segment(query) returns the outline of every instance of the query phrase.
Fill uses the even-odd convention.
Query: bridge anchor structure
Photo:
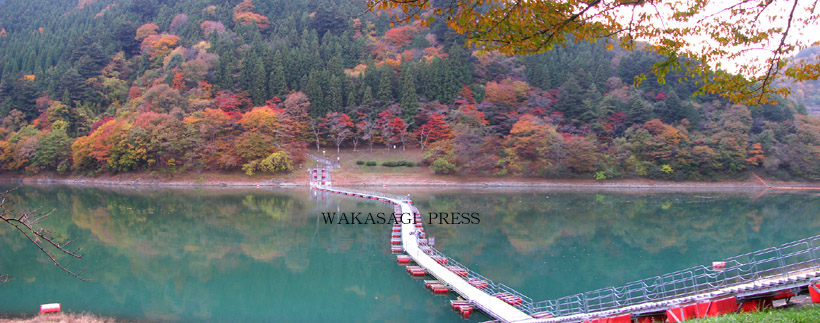
[[[756,311],[772,306],[773,300],[788,299],[798,293],[809,292],[813,302],[820,303],[820,235],[791,242],[779,246],[756,251],[715,262],[710,266],[697,266],[617,286],[608,287],[551,300],[535,301],[503,284],[496,283],[448,257],[430,245],[425,232],[420,212],[406,197],[329,186],[329,166],[318,166],[309,170],[311,190],[393,205],[396,221],[391,230],[391,250],[397,254],[397,263],[404,266],[411,276],[435,278],[424,280],[425,287],[437,294],[454,293],[461,297],[450,302],[451,308],[464,317],[469,316],[475,308],[501,322],[587,322],[591,323],[664,322],[675,322],[742,311]]]

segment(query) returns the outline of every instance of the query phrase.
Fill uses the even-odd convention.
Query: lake
[[[423,288],[422,282],[407,275],[390,252],[390,225],[326,225],[320,212],[392,212],[389,206],[333,196],[316,196],[306,189],[105,189],[59,186],[23,186],[6,195],[18,208],[52,212],[43,224],[58,236],[76,239],[72,246],[82,247],[83,259],[70,264],[70,269],[88,268],[81,275],[90,281],[83,282],[59,270],[27,240],[8,226],[0,226],[0,273],[12,275],[15,280],[0,287],[0,312],[4,315],[34,314],[43,303],[61,302],[64,311],[87,312],[125,319],[154,321],[265,322],[348,321],[425,322],[462,321],[448,306],[446,296],[435,296]],[[430,212],[478,212],[479,224],[425,224],[428,234],[436,238],[436,248],[497,283],[507,284],[537,301],[624,283],[811,236],[820,232],[820,196],[813,193],[769,193],[758,197],[756,192],[666,193],[624,192],[576,192],[566,191],[391,188],[394,193],[407,192],[425,216]],[[474,314],[470,321],[484,321],[489,317]]]

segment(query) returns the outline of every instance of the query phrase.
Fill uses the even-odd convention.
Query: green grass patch
[[[366,166],[376,166],[377,164],[377,162],[375,161],[367,161],[366,164]]]
[[[755,313],[746,313],[725,315],[697,320],[692,322],[705,323],[740,323],[763,322],[770,322],[809,323],[820,322],[820,306],[812,305],[814,306],[806,306],[799,308],[778,309]]]
[[[400,149],[387,151],[383,149],[375,149],[372,153],[366,148],[357,152],[350,150],[342,150],[339,155],[343,167],[339,171],[344,173],[357,174],[377,175],[381,174],[390,175],[408,175],[418,171],[418,167],[422,166],[420,158],[422,152],[418,149],[403,151]],[[407,162],[401,167],[395,165],[391,167],[387,166],[380,166],[386,162],[397,163],[398,160]],[[366,167],[368,161],[375,162],[370,167]],[[412,161],[413,167],[408,166]],[[331,160],[336,156],[330,156]],[[360,160],[363,164],[358,163]]]

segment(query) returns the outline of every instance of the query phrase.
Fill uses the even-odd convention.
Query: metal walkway
[[[617,287],[609,287],[552,300],[541,301],[531,305],[531,311],[551,313],[554,317],[542,321],[547,322],[575,322],[597,317],[608,317],[624,314],[639,315],[643,313],[657,312],[683,304],[728,297],[747,298],[810,285],[820,281],[820,235],[784,244],[779,247],[769,248],[733,257],[720,262],[720,268],[701,266],[697,266],[671,273],[633,282]]]
[[[408,220],[409,223],[402,223],[401,236],[403,249],[413,260],[417,264],[426,269],[428,273],[450,286],[453,291],[457,293],[487,314],[503,322],[529,322],[534,319],[523,311],[473,286],[464,279],[437,262],[428,254],[421,249],[415,231],[415,224]],[[350,190],[345,190],[327,187],[319,184],[312,187],[316,190],[389,203],[400,206],[402,214],[414,214],[408,200],[394,197]]]
[[[466,270],[468,275],[461,277],[433,259],[434,256],[445,256],[430,246],[420,247],[413,222],[401,225],[402,248],[418,265],[426,269],[429,274],[446,283],[457,293],[487,314],[502,322],[577,322],[624,315],[640,316],[649,313],[658,313],[681,305],[732,297],[739,299],[750,299],[786,290],[800,288],[820,283],[820,235],[749,253],[726,259],[711,267],[697,266],[674,272],[633,282],[617,287],[609,287],[550,300],[534,302],[528,297],[502,284],[497,284],[448,258],[448,262]],[[399,206],[403,214],[414,214],[414,208],[406,197],[355,190],[334,188],[312,180],[311,187],[317,190],[355,198],[374,200]],[[511,294],[521,299],[523,303],[513,306],[493,295],[497,293]],[[473,278],[488,283],[487,288],[479,289],[469,283]]]

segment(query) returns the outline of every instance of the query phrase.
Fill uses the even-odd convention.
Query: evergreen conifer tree
[[[417,113],[419,105],[414,80],[415,78],[408,68],[405,73],[401,88],[401,96],[400,103],[403,113],[403,118],[409,123],[413,123],[414,118]]]
[[[327,92],[326,98],[327,102],[326,103],[330,112],[338,112],[342,110],[343,104],[342,83],[336,75],[332,75],[329,82],[329,88]]]
[[[379,81],[379,88],[377,96],[380,104],[385,107],[391,104],[394,100],[392,78],[392,73],[393,73],[391,68],[383,68],[381,73],[381,77]]]
[[[361,105],[367,107],[371,108],[375,105],[371,87],[369,86],[365,86],[362,98]]]
[[[283,62],[283,58],[281,52],[276,51],[273,58],[272,69],[269,75],[268,80],[268,85],[269,97],[280,96],[287,94],[287,87],[285,74],[285,70]]]
[[[327,108],[325,102],[324,92],[321,86],[319,78],[316,72],[312,72],[308,77],[304,92],[308,97],[311,103],[310,108],[310,114],[314,116],[324,116],[327,112]]]
[[[568,119],[580,117],[572,114],[582,108],[583,90],[579,84],[575,77],[570,77],[560,88],[560,93],[555,108],[557,111],[565,113]]]
[[[250,87],[248,90],[254,105],[259,106],[263,105],[268,98],[267,96],[268,92],[267,88],[268,82],[264,64],[261,57],[257,57],[252,60],[251,71],[251,82]]]

